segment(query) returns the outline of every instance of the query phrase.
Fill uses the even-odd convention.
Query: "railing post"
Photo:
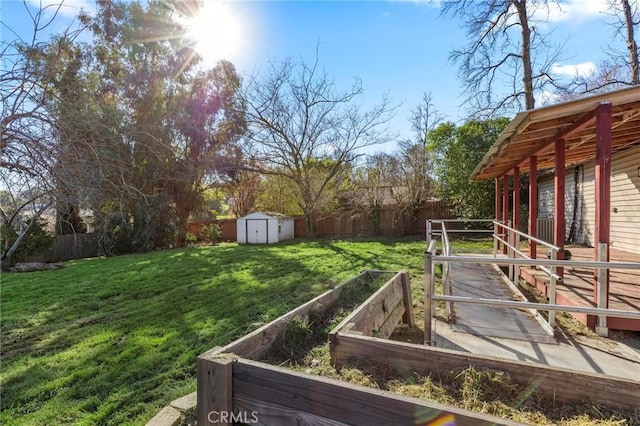
[[[434,277],[433,276],[433,261],[431,252],[425,252],[424,271],[424,344],[432,345],[432,322],[433,308],[432,293]]]
[[[556,265],[552,265],[550,269],[551,273],[549,291],[549,304],[556,304],[556,275],[557,269]],[[555,328],[555,311],[551,310],[548,313],[548,322],[551,328]],[[557,259],[557,252],[554,248],[551,251],[551,260],[556,261]]]
[[[426,234],[427,248],[432,238],[432,220],[430,219],[428,219],[426,223]]]
[[[498,239],[498,229],[499,229],[497,221],[493,221],[494,232],[493,233],[494,237],[493,238],[493,257],[496,258],[499,247]]]
[[[507,256],[509,259],[513,258],[513,254],[514,238],[514,233],[512,232],[511,225],[511,220],[510,220],[506,223],[508,223],[507,234],[507,241],[509,246],[507,250]],[[513,283],[514,279],[514,265],[510,264],[508,268],[509,270],[509,278]]]
[[[518,256],[517,250],[519,250],[520,242],[520,235],[516,233],[514,233],[514,248],[515,246],[514,254],[514,258],[517,258]],[[520,270],[520,266],[518,263],[514,268],[514,277],[512,281],[513,283],[517,285],[519,280]]]
[[[596,290],[597,302],[597,307],[604,309],[608,308],[607,291],[607,274],[608,268],[604,267],[605,268],[597,268],[597,286]],[[597,319],[597,324],[595,328],[596,333],[601,336],[606,337],[608,336],[608,332],[607,317],[604,315],[599,315]],[[598,262],[607,262],[607,243],[598,243],[597,250],[597,258]]]

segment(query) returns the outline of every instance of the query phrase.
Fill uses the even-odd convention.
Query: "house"
[[[518,228],[520,199],[518,190],[509,195],[509,182],[513,182],[513,188],[519,188],[521,173],[529,173],[529,215],[528,234],[537,238],[539,220],[552,220],[553,244],[562,251],[568,239],[593,246],[591,259],[609,262],[612,247],[635,258],[640,251],[640,86],[628,88],[518,113],[485,155],[472,174],[472,179],[479,180],[495,179],[495,218],[504,222],[511,221],[514,228]],[[587,298],[592,298],[592,305],[603,308],[623,300],[622,308],[640,310],[640,284],[634,271],[620,280],[615,299],[610,298],[610,269],[603,269],[598,273],[580,278],[593,282],[586,293],[580,295],[580,304]],[[606,332],[607,322],[614,328],[640,331],[640,320],[599,316],[597,328]],[[535,241],[530,240],[529,255],[535,259],[537,250]],[[552,175],[538,174],[539,170],[553,169]]]

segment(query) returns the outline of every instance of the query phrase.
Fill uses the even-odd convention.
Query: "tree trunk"
[[[528,20],[526,5],[526,0],[512,1],[518,13],[520,23],[522,30],[522,49],[521,53],[523,69],[523,80],[525,96],[525,105],[526,111],[535,108],[535,102],[533,90],[531,55],[531,31]]]
[[[0,261],[1,265],[0,268],[4,271],[8,270],[11,263],[11,259],[14,254],[24,239],[29,233],[33,227],[44,211],[48,209],[54,202],[49,202],[49,203],[36,212],[27,226],[17,237],[11,246],[6,251],[1,254]]]
[[[309,211],[311,212],[305,212],[305,222],[307,234],[308,239],[309,238],[314,238],[316,237],[315,232],[315,216],[313,211]]]
[[[640,68],[638,56],[638,47],[634,35],[634,24],[629,0],[621,0],[624,13],[626,29],[627,29],[627,45],[629,53],[630,74],[632,86],[640,84]]]

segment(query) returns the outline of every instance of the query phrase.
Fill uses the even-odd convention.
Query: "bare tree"
[[[74,24],[55,36],[51,42],[41,42],[41,33],[52,26],[63,3],[47,5],[34,12],[25,4],[31,18],[32,31],[30,40],[21,38],[5,22],[1,24],[5,33],[15,35],[0,41],[0,56],[2,63],[0,74],[1,109],[0,114],[0,180],[12,195],[13,204],[1,207],[2,226],[17,230],[17,237],[11,241],[3,241],[2,256],[3,267],[6,267],[12,255],[45,211],[64,195],[57,189],[66,174],[70,173],[70,167],[62,170],[57,166],[60,155],[59,137],[60,131],[58,117],[52,107],[59,102],[58,93],[47,84],[57,75],[64,72],[65,60],[69,58],[69,46],[85,28]]]
[[[242,217],[250,213],[254,207],[260,184],[260,177],[258,173],[249,171],[241,171],[237,173],[233,182],[229,184],[227,188],[232,195],[231,212],[237,217]]]
[[[607,0],[608,9],[606,13],[611,19],[610,23],[614,29],[614,39],[623,39],[626,49],[620,49],[609,44],[605,50],[609,58],[600,62],[592,73],[576,75],[569,84],[559,88],[556,93],[560,100],[569,100],[578,98],[588,94],[596,94],[640,84],[640,70],[638,45],[635,39],[635,28],[640,21],[640,13],[637,2],[626,0]]]
[[[626,46],[626,54],[610,46],[609,51],[612,58],[618,58],[620,63],[628,67],[628,84],[632,85],[636,85],[640,84],[640,70],[638,44],[635,38],[635,28],[640,22],[639,6],[637,1],[623,0],[608,0],[610,14],[615,18],[613,25],[616,31],[617,35],[624,39]]]
[[[287,59],[279,63],[270,63],[267,71],[259,77],[250,78],[246,87],[244,99],[247,108],[246,117],[249,131],[245,148],[246,155],[257,160],[255,164],[260,164],[259,171],[263,173],[283,176],[295,183],[300,192],[300,206],[305,215],[308,235],[314,235],[315,214],[326,191],[336,185],[350,163],[363,154],[362,148],[390,140],[383,126],[391,118],[394,109],[386,97],[369,111],[361,111],[355,100],[362,92],[361,80],[356,80],[351,87],[343,91],[337,90],[334,83],[321,67],[317,55],[312,65]]]
[[[464,83],[466,99],[471,113],[478,116],[491,116],[499,113],[533,109],[535,105],[535,92],[553,83],[549,71],[552,64],[557,61],[560,51],[560,46],[552,46],[545,40],[531,21],[530,15],[533,10],[548,9],[548,3],[553,0],[444,0],[442,13],[463,19],[469,42],[465,47],[453,50],[450,54],[450,60],[455,63],[459,63],[459,75]]]

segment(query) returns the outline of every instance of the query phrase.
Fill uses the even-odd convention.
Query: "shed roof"
[[[491,147],[471,175],[473,180],[482,180],[500,177],[512,173],[515,167],[519,167],[521,172],[529,172],[528,158],[536,154],[538,158],[537,164],[539,169],[554,167],[554,141],[565,134],[565,152],[566,166],[580,164],[595,158],[596,146],[596,126],[594,112],[601,103],[612,103],[612,153],[640,143],[640,86],[633,87],[518,113]]]
[[[268,212],[253,212],[243,217],[237,218],[240,219],[279,219],[277,220],[286,219],[294,219],[290,217],[280,213]]]

